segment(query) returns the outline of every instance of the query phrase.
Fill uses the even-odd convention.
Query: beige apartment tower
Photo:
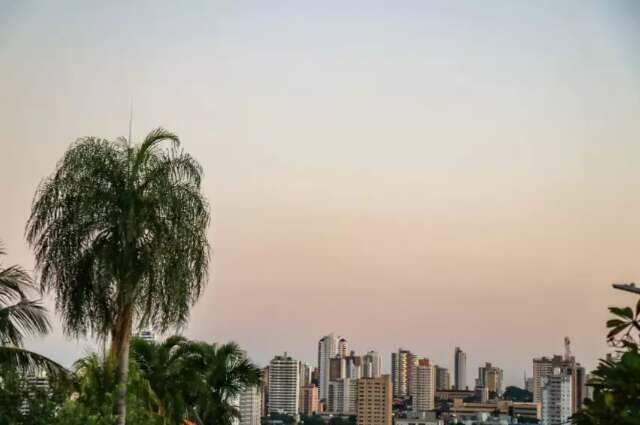
[[[428,359],[423,358],[418,360],[415,375],[415,392],[413,395],[413,410],[417,412],[424,412],[432,410],[435,408],[436,375],[435,366],[431,365]]]
[[[307,416],[310,416],[319,413],[319,390],[317,386],[312,384],[302,386],[302,396],[300,406],[301,413]]]
[[[358,380],[357,413],[357,425],[392,425],[392,414],[393,384],[390,375],[384,375],[378,378],[362,378]]]

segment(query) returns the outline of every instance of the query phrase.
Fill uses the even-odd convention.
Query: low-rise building
[[[444,421],[437,418],[436,412],[410,412],[406,418],[395,418],[394,423],[397,425],[443,425]]]
[[[454,389],[452,390],[440,390],[436,391],[436,399],[441,400],[445,400],[452,401],[456,399],[464,400],[475,397],[475,391],[471,390],[458,390]]]
[[[455,399],[450,410],[451,413],[459,415],[464,414],[472,415],[480,413],[492,414],[496,413],[521,419],[541,419],[541,410],[540,403],[515,402],[508,400],[494,400],[486,403],[466,402],[460,399]]]

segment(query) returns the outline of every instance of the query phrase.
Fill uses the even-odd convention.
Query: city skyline
[[[390,353],[404,346],[453,372],[453,348],[460,345],[467,354],[467,385],[478,366],[490,361],[504,370],[505,384],[522,386],[522,373],[531,374],[531,358],[558,354],[565,336],[572,337],[575,357],[590,371],[608,350],[604,336],[608,305],[625,305],[626,296],[610,289],[612,281],[640,281],[635,249],[640,228],[638,179],[640,80],[638,5],[633,2],[568,1],[561,4],[489,2],[484,5],[410,2],[391,10],[381,2],[323,2],[322,6],[281,2],[270,8],[259,2],[214,2],[203,4],[142,3],[135,10],[117,2],[94,8],[80,2],[68,4],[73,13],[60,13],[58,5],[0,1],[0,65],[4,71],[0,89],[9,102],[0,102],[0,123],[6,138],[0,158],[0,192],[4,198],[0,238],[8,252],[5,262],[33,269],[33,255],[24,240],[24,228],[36,188],[75,138],[88,135],[112,138],[127,135],[132,112],[134,141],[159,124],[176,133],[205,170],[203,191],[212,204],[212,264],[210,284],[193,312],[186,336],[213,342],[236,341],[261,365],[282,351],[314,365],[319,337],[334,329],[361,355],[372,349],[383,355],[382,367],[389,373]],[[65,338],[53,313],[54,333],[26,346],[68,365],[95,344]]]

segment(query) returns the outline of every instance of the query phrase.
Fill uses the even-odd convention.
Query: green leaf
[[[611,328],[620,326],[628,323],[618,319],[609,319],[606,324],[607,328]]]
[[[610,408],[613,408],[615,400],[614,399],[614,395],[611,393],[605,393],[604,398],[605,405]]]
[[[614,307],[610,307],[609,310],[612,314],[625,318],[632,319],[634,318],[633,311],[630,307],[622,308]]]
[[[622,325],[620,325],[614,328],[608,333],[607,338],[613,338],[613,337],[621,332],[629,326],[630,326],[630,323],[625,323]]]
[[[636,316],[640,316],[640,297],[639,299],[636,306]]]

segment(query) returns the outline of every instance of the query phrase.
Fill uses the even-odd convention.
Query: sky
[[[48,2],[0,0],[0,237],[9,253],[2,261],[33,269],[33,256],[24,238],[24,228],[37,183],[52,172],[67,147],[79,136],[127,137],[131,110],[134,141],[159,125],[179,134],[184,149],[200,161],[205,171],[203,190],[213,206],[209,236],[213,251],[209,287],[193,310],[186,336],[212,342],[237,341],[259,365],[283,351],[315,365],[318,339],[331,331],[346,337],[358,353],[373,349],[383,353],[387,370],[390,352],[404,346],[442,366],[452,367],[455,345],[468,352],[469,386],[479,365],[489,361],[505,369],[507,383],[521,385],[524,371],[531,375],[531,358],[563,352],[563,338],[570,335],[574,355],[590,369],[606,351],[607,306],[634,304],[634,298],[610,289],[614,281],[639,281],[640,193],[640,5],[632,0],[605,2],[585,0],[549,1],[230,1]],[[53,334],[27,345],[67,365],[93,347],[92,342],[62,336],[57,315]]]

